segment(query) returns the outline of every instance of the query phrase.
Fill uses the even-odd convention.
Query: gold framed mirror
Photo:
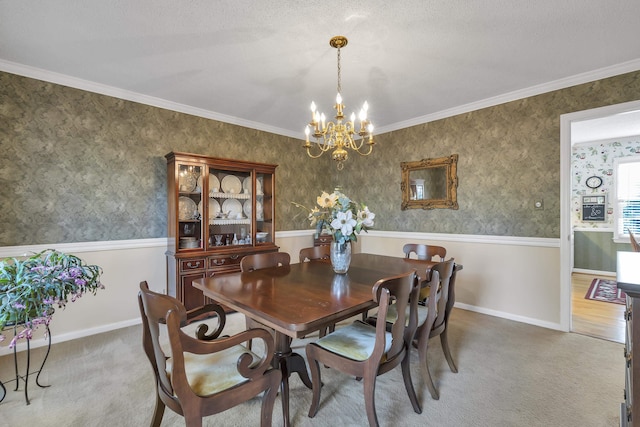
[[[454,154],[448,157],[437,158],[408,162],[401,162],[401,169],[402,179],[401,183],[402,199],[401,210],[414,209],[458,209],[457,196],[457,188],[458,184],[457,171],[458,154]]]

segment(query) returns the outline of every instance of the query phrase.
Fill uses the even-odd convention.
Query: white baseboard
[[[593,270],[585,269],[574,268],[573,267],[572,272],[577,273],[589,274],[593,275],[604,276],[616,277],[616,272],[606,271]]]
[[[140,324],[142,320],[139,318],[133,319],[86,329],[79,330],[64,334],[58,335],[55,334],[55,330],[51,331],[51,345],[76,339],[88,337],[89,336]],[[30,349],[48,346],[48,340],[44,338],[33,338],[30,342]],[[26,343],[24,340],[20,340],[15,348],[18,353],[27,349]],[[0,347],[0,356],[12,354],[14,350],[9,348],[8,346]],[[5,335],[6,338],[5,343],[9,342],[12,336],[8,335]]]
[[[533,325],[541,327],[566,332],[570,332],[564,329],[560,323],[545,322],[540,320],[527,317],[484,308],[456,302],[453,307],[462,309],[505,319]]]

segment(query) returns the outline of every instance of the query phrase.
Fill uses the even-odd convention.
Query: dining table
[[[304,358],[291,350],[292,339],[300,338],[367,311],[375,307],[372,290],[378,280],[416,270],[421,281],[426,280],[435,261],[412,259],[372,254],[358,253],[353,255],[347,274],[335,274],[330,263],[321,260],[255,270],[250,272],[239,272],[203,278],[194,281],[193,286],[202,291],[204,295],[252,319],[274,332],[275,348],[272,365],[282,371],[281,394],[285,427],[289,425],[289,377],[295,371],[307,388],[313,388]]]

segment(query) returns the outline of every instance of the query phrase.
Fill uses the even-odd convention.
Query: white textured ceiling
[[[370,103],[370,115],[379,133],[473,108],[640,69],[640,0],[438,0],[367,1],[212,0],[62,0],[56,1],[0,0],[0,70],[7,71],[196,114],[299,138],[310,116],[308,106],[313,99],[322,111],[331,116],[336,90],[336,51],[327,44],[331,37],[338,34],[347,36],[350,44],[342,50],[342,92],[347,113],[358,108],[365,99]]]

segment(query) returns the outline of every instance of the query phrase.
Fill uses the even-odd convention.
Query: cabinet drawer
[[[185,259],[180,261],[180,273],[185,272],[197,270],[204,270],[206,267],[205,258],[195,258],[193,259]]]
[[[330,245],[328,244],[330,244],[332,240],[332,236],[330,235],[320,235],[319,237],[315,238],[314,239],[314,246]]]
[[[243,256],[241,255],[236,254],[232,255],[228,255],[214,256],[208,258],[208,268],[213,269],[235,267],[239,270],[239,265],[241,260]]]

